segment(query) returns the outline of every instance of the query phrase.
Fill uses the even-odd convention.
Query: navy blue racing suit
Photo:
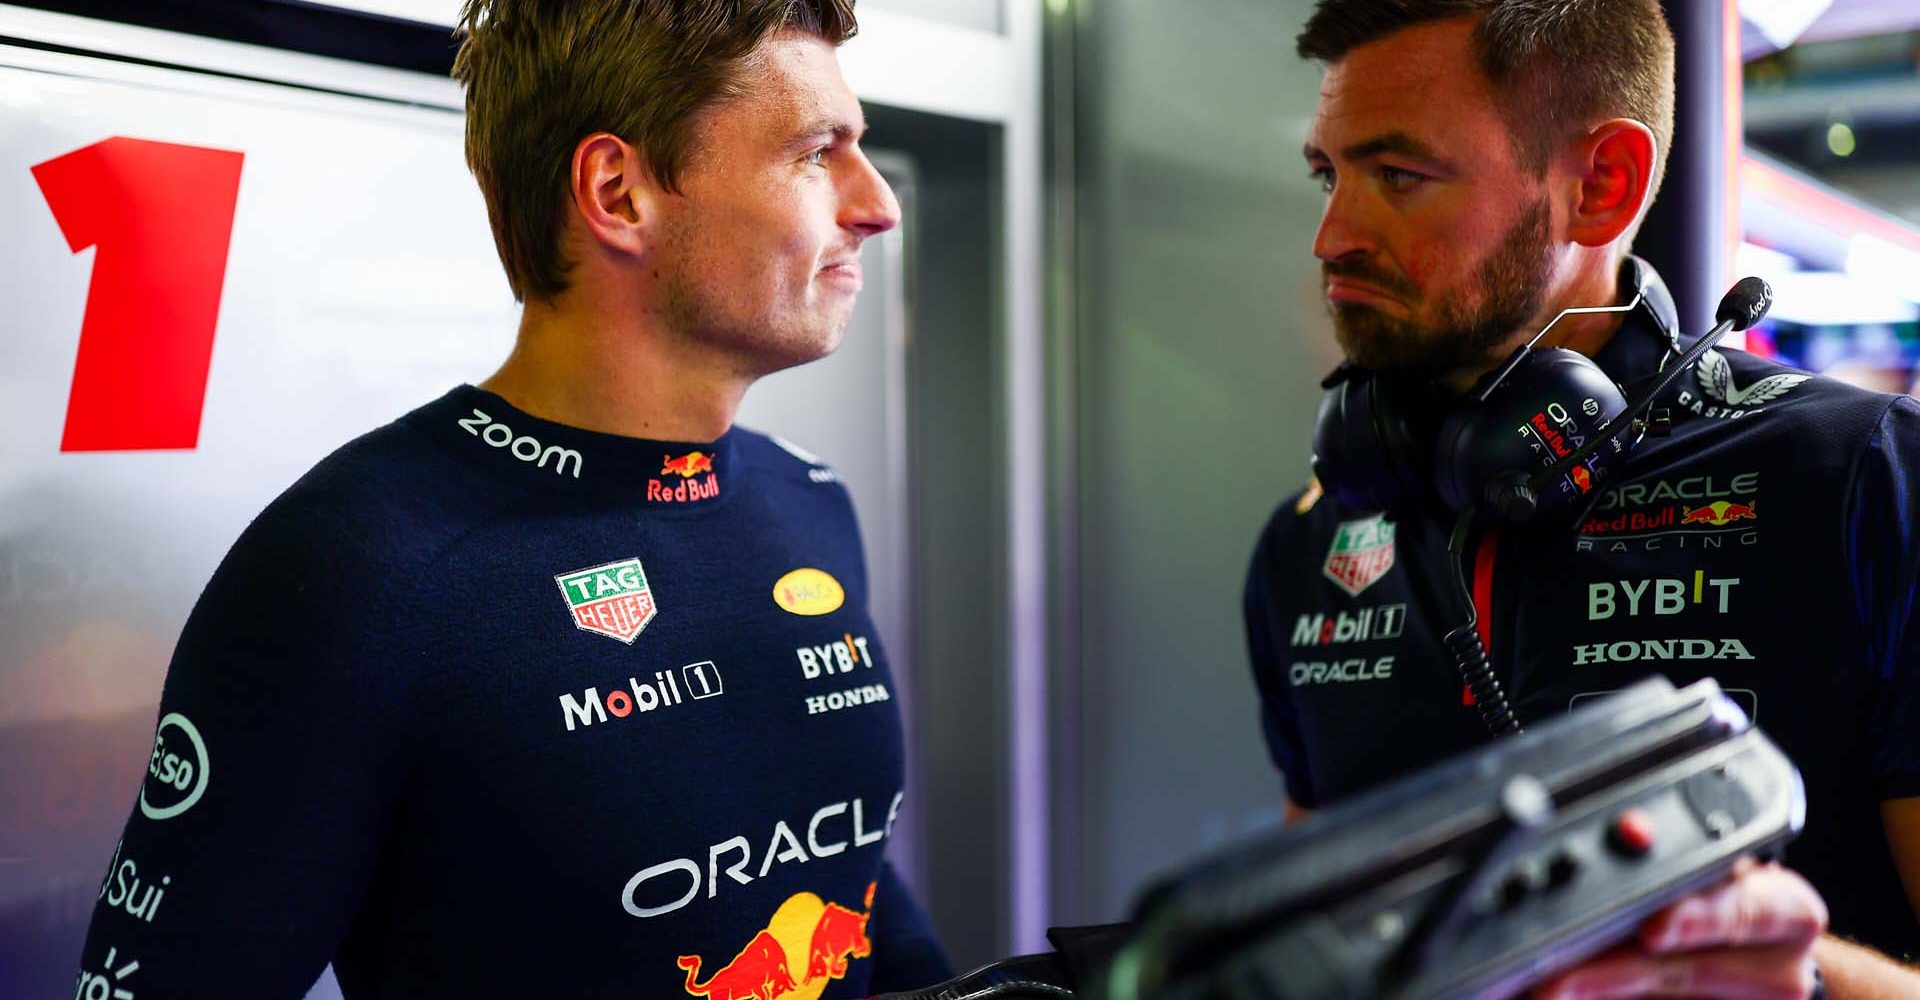
[[[1869,392],[1718,347],[1664,391],[1658,405],[1672,415],[1671,435],[1642,440],[1578,526],[1504,526],[1473,539],[1470,577],[1493,667],[1523,722],[1543,719],[1656,672],[1680,684],[1713,676],[1793,758],[1805,776],[1809,801],[1806,829],[1786,859],[1823,891],[1835,930],[1897,956],[1920,954],[1920,930],[1893,863],[1880,816],[1881,802],[1920,794],[1920,630],[1913,623],[1920,548],[1920,409],[1911,398]],[[1281,505],[1259,540],[1244,593],[1246,624],[1267,742],[1294,803],[1321,806],[1489,738],[1439,637],[1466,619],[1445,548],[1452,518],[1420,513],[1388,521],[1376,512],[1346,509],[1313,486]],[[1595,359],[1618,383],[1628,384],[1673,362],[1682,346],[1669,298],[1650,268],[1632,259],[1623,270],[1623,295],[1642,285],[1652,306],[1635,311]]]
[[[830,468],[786,444],[736,427],[714,443],[653,442],[593,433],[533,418],[482,390],[465,386],[334,453],[274,502],[246,531],[211,580],[180,638],[164,689],[148,773],[107,873],[83,951],[77,997],[297,999],[331,959],[346,997],[851,997],[942,981],[951,971],[921,912],[883,855],[903,794],[903,733],[885,653],[867,612],[868,584],[849,494]]]

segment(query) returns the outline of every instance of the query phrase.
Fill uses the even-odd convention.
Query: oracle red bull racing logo
[[[678,966],[686,972],[685,993],[714,1000],[815,1000],[831,982],[846,978],[852,960],[870,957],[873,948],[866,930],[877,884],[869,883],[864,899],[865,912],[826,902],[812,892],[796,893],[780,906],[766,928],[759,931],[733,960],[700,983],[699,976],[703,961],[700,955],[679,956]]]
[[[634,558],[561,574],[554,577],[566,601],[576,626],[581,630],[609,637],[630,644],[657,614],[658,609],[640,561]]]
[[[1746,472],[1733,475],[1707,474],[1630,483],[1606,491],[1593,514],[1578,526],[1577,551],[1624,552],[1719,549],[1731,544],[1750,546],[1758,543],[1758,472]]]
[[[679,482],[670,484],[659,479],[649,479],[646,495],[649,501],[679,503],[710,499],[719,496],[720,489],[713,463],[713,455],[694,450],[680,457],[664,456],[660,477],[678,477]],[[705,479],[695,479],[704,473]]]

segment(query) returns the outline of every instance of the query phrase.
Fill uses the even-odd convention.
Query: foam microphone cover
[[[1761,278],[1750,276],[1739,280],[1723,298],[1716,311],[1716,322],[1730,322],[1733,330],[1745,330],[1759,322],[1770,308],[1772,293],[1770,286]]]

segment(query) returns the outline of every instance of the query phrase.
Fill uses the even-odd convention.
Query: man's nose
[[[1358,252],[1371,252],[1378,249],[1370,228],[1365,222],[1364,207],[1358,204],[1355,196],[1343,193],[1337,186],[1329,196],[1313,244],[1313,252],[1320,260],[1330,262]]]
[[[900,204],[890,186],[864,153],[860,151],[855,175],[849,179],[843,194],[841,226],[859,232],[863,238],[877,235],[897,227],[901,218]]]

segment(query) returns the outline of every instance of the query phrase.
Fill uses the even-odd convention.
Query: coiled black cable
[[[1456,523],[1448,544],[1454,579],[1466,616],[1466,622],[1446,634],[1442,640],[1452,657],[1462,680],[1473,697],[1480,716],[1489,733],[1496,737],[1518,734],[1523,731],[1494,672],[1478,632],[1478,613],[1465,572],[1466,544],[1479,508],[1476,503],[1464,511]]]

